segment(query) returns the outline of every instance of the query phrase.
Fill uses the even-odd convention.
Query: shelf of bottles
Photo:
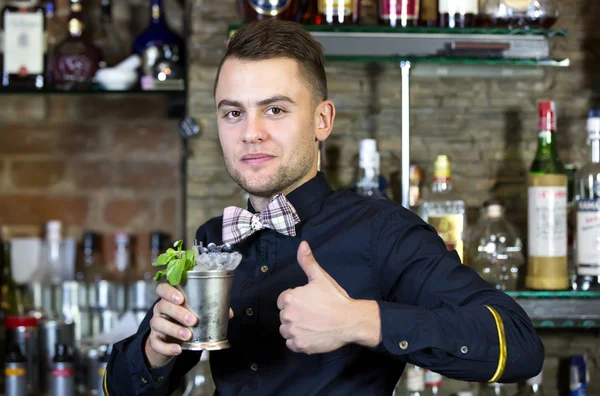
[[[541,329],[547,328],[552,329],[568,329],[581,328],[585,329],[600,328],[600,291],[511,291],[513,292],[505,292],[516,300],[523,308],[532,320],[535,327]]]
[[[125,43],[113,23],[110,0],[102,0],[100,16],[96,21],[88,21],[86,6],[81,0],[69,0],[69,10],[58,10],[56,0],[27,1],[21,0],[8,0],[2,12],[3,16],[2,33],[5,40],[0,61],[2,72],[0,84],[0,94],[128,94],[167,95],[171,97],[185,96],[185,78],[184,40],[169,27],[166,21],[162,0],[150,0],[149,19],[147,28],[135,37],[133,43]]]

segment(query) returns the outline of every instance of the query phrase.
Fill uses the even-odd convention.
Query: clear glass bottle
[[[600,263],[600,108],[589,111],[587,130],[588,137],[589,155],[587,163],[576,172],[576,247],[577,289],[581,290],[600,289]]]
[[[76,280],[86,283],[94,283],[103,279],[104,273],[104,266],[101,259],[100,237],[97,233],[90,231],[86,231],[83,236],[81,256],[78,261],[78,266],[76,269]]]
[[[522,267],[525,261],[522,251],[522,241],[517,232],[517,228],[504,217],[505,209],[498,201],[487,201],[482,209],[480,217],[469,238],[468,249],[468,261],[470,266],[478,272],[483,279],[500,290],[507,291],[516,290],[518,286],[519,276],[522,272]]]
[[[36,1],[26,0],[12,0],[7,3],[2,12],[2,24],[3,42],[0,47],[3,53],[2,66],[2,76],[1,87],[8,89],[25,90],[29,89],[40,90],[44,89],[46,84],[45,79],[47,65],[46,38],[46,28],[45,11]]]
[[[424,374],[425,380],[425,391],[424,396],[437,396],[441,394],[440,389],[442,382],[443,377],[439,374],[427,369],[426,369]]]
[[[116,29],[113,23],[111,1],[109,0],[101,0],[101,12],[99,24],[95,31],[93,39],[94,43],[102,52],[102,60],[100,63],[100,67],[113,67],[121,61],[128,55],[123,42]]]
[[[466,263],[465,245],[466,231],[466,204],[464,199],[453,190],[450,162],[446,155],[438,155],[434,164],[434,178],[431,189],[423,199],[421,207],[421,217],[427,222],[435,228],[446,244],[449,250],[456,250],[463,263]]]
[[[542,371],[538,375],[527,380],[525,384],[521,386],[519,390],[515,396],[545,396],[543,389],[542,382]]]
[[[403,381],[399,381],[395,389],[394,388],[393,396],[400,396],[404,395],[409,396],[423,396],[425,388],[425,381],[424,370],[420,367],[410,364],[408,364],[405,369],[403,376],[406,380],[405,389],[402,389],[401,382]]]
[[[556,107],[554,101],[541,101],[539,105],[539,119],[538,148],[530,169],[528,177],[528,245],[527,276],[525,282],[527,288],[538,290],[563,290],[568,288],[569,284],[567,260],[568,235],[567,228],[567,206],[568,186],[566,172],[558,154],[556,138]]]
[[[548,29],[555,23],[559,15],[559,12],[556,0],[482,0],[481,10],[484,20],[484,25],[488,26],[529,29],[532,28],[543,28]]]
[[[504,384],[496,383],[482,383],[479,390],[478,396],[509,396],[508,390]]]
[[[360,195],[378,199],[383,199],[379,183],[380,177],[379,169],[380,165],[379,153],[377,151],[375,139],[363,139],[360,141],[359,158],[359,171],[356,186],[356,192]]]

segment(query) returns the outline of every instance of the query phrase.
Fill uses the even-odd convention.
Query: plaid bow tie
[[[281,193],[273,197],[265,209],[258,214],[253,214],[248,211],[238,207],[232,206],[225,208],[223,216],[222,231],[223,243],[235,244],[240,242],[257,231],[267,228],[272,229],[285,235],[296,236],[295,225],[301,221],[295,209],[289,201]]]

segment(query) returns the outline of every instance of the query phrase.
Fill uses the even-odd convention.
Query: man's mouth
[[[269,154],[263,153],[253,153],[251,154],[247,154],[242,157],[242,162],[249,165],[258,165],[263,164],[269,161],[275,157]]]

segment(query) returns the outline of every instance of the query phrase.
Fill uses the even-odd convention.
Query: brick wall
[[[476,221],[481,203],[490,196],[505,199],[509,218],[518,224],[525,234],[526,208],[526,172],[533,158],[537,143],[537,101],[541,99],[557,100],[560,153],[563,162],[580,165],[588,158],[585,143],[585,118],[600,80],[600,33],[595,27],[600,16],[600,3],[594,0],[559,0],[562,16],[555,27],[569,29],[569,38],[553,40],[554,57],[570,57],[573,66],[567,69],[540,69],[529,77],[459,78],[413,77],[411,87],[411,161],[424,167],[427,175],[431,176],[433,160],[437,154],[448,154],[452,161],[456,188],[464,192],[469,208],[469,223]],[[356,170],[359,138],[376,137],[381,152],[383,175],[391,181],[395,200],[400,201],[399,178],[401,144],[400,101],[401,90],[400,71],[397,65],[338,64],[331,62],[327,67],[330,96],[336,105],[337,113],[334,130],[327,144],[331,162],[325,171],[331,173],[341,186],[351,186]],[[218,143],[212,89],[217,64],[223,53],[228,24],[239,22],[234,0],[197,0],[193,2],[191,18],[192,35],[189,40],[191,53],[189,106],[190,114],[202,124],[204,135],[193,144],[194,154],[190,161],[187,226],[189,239],[193,236],[197,227],[209,218],[220,214],[225,205],[242,203],[242,194],[225,171]],[[556,374],[561,357],[574,353],[586,352],[593,358],[591,362],[592,394],[598,393],[598,340],[597,333],[547,332],[541,332],[546,346],[547,359],[545,366],[548,395],[558,395]],[[465,384],[459,384],[448,381],[447,392],[465,388]]]

